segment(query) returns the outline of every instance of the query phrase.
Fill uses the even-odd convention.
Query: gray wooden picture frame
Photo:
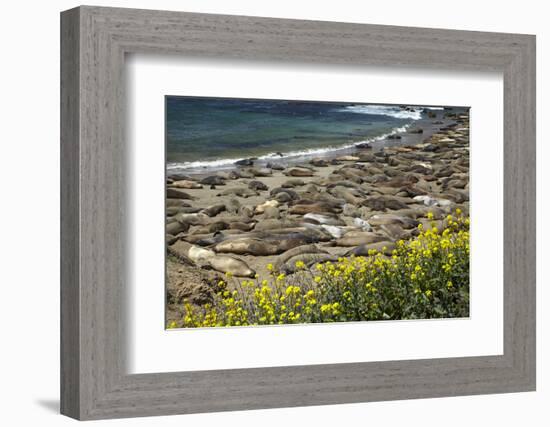
[[[535,36],[371,25],[82,6],[61,13],[61,413],[81,420],[345,403],[525,391],[535,390]],[[490,70],[504,73],[504,318],[503,355],[398,361],[145,374],[126,374],[125,282],[127,275],[125,213],[126,175],[124,60],[127,53],[156,53],[206,57],[292,61],[302,63],[428,67],[455,70]]]

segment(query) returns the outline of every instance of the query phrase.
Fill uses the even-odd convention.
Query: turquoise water
[[[364,104],[238,99],[167,96],[166,101],[166,132],[167,162],[169,167],[190,167],[229,164],[239,159],[250,157],[291,157],[300,154],[316,154],[344,147],[351,144],[383,137],[420,119],[424,111],[422,107],[406,108],[402,107]]]

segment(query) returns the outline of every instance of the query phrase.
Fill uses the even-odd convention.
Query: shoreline
[[[440,119],[449,112],[442,112],[437,117],[416,121],[413,127],[423,129],[422,133],[403,133],[400,139],[385,140],[369,148],[354,148],[269,165],[256,161],[248,165],[231,165],[224,169],[210,168],[197,171],[167,174],[166,222],[167,226],[167,323],[179,319],[183,300],[199,306],[211,301],[213,285],[225,277],[225,270],[235,268],[233,275],[237,277],[249,277],[252,272],[262,279],[269,276],[266,266],[273,263],[292,276],[292,267],[296,260],[305,260],[313,270],[315,263],[348,256],[366,254],[369,248],[391,247],[399,240],[410,240],[418,234],[417,225],[432,226],[427,213],[433,212],[436,226],[440,228],[444,218],[458,207],[468,216],[469,208],[469,113]],[[240,267],[227,267],[231,259],[236,260]]]
[[[446,127],[452,125],[456,122],[445,117],[446,110],[436,110],[431,112],[433,117],[429,118],[425,113],[421,118],[412,122],[396,128],[387,133],[358,141],[350,141],[339,146],[331,146],[300,150],[299,147],[296,151],[285,153],[270,153],[249,157],[240,157],[193,161],[188,164],[183,163],[167,162],[166,173],[167,177],[180,174],[199,175],[216,171],[227,171],[239,168],[238,162],[249,159],[253,161],[255,166],[265,167],[271,163],[275,163],[285,166],[304,162],[316,157],[328,159],[355,152],[359,146],[368,144],[373,150],[377,151],[387,147],[406,145],[416,145]],[[410,129],[423,129],[423,134],[410,133]],[[400,139],[394,139],[396,135]]]

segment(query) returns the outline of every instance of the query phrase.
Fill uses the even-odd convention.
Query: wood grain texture
[[[62,376],[61,385],[62,413],[78,419],[93,419],[298,406],[535,390],[535,40],[533,36],[249,17],[90,7],[82,7],[62,13],[62,268]],[[129,375],[126,370],[125,292],[129,274],[125,253],[129,235],[125,228],[127,175],[125,129],[124,55],[128,53],[174,54],[192,57],[279,61],[283,60],[298,64],[316,63],[352,67],[367,65],[501,71],[504,76],[504,167],[504,355],[497,356],[382,362]]]
[[[79,168],[79,98],[80,94],[79,79],[79,10],[72,10],[65,13],[61,22],[61,76],[62,99],[60,115],[61,119],[60,135],[61,139],[60,162],[62,166],[61,183],[61,250],[61,335],[60,339],[61,353],[61,412],[73,417],[78,417],[80,413],[80,364],[79,327],[80,323],[79,254]]]

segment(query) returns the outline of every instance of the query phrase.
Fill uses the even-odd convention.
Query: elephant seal
[[[283,219],[279,220],[275,219],[266,219],[257,223],[255,227],[255,231],[269,231],[285,229],[299,227],[301,226],[298,222],[287,219]]]
[[[322,224],[321,223],[321,228],[324,230],[334,238],[339,239],[337,238],[341,238],[345,234],[345,229],[341,227],[332,225]]]
[[[370,231],[373,229],[372,228],[368,221],[366,221],[360,218],[354,218],[353,221],[354,226],[360,228],[364,231]]]
[[[217,253],[230,253],[242,255],[267,256],[274,255],[280,252],[277,245],[271,244],[260,239],[246,238],[241,238],[232,240],[224,241],[214,246],[214,251]]]
[[[295,167],[288,169],[283,172],[285,175],[295,177],[310,177],[314,175],[314,171],[310,169],[298,167]]]
[[[379,226],[389,224],[396,224],[400,225],[404,228],[408,229],[416,227],[420,222],[405,216],[391,215],[393,214],[378,215],[374,215],[368,219],[368,223],[372,226]]]
[[[286,192],[280,192],[275,196],[275,200],[276,200],[280,203],[288,203],[292,201],[292,197]]]
[[[226,255],[217,255],[209,259],[209,265],[214,269],[220,272],[226,273],[230,273],[235,276],[240,277],[254,277],[256,273],[242,260]]]
[[[183,200],[184,199],[172,198],[167,198],[165,204],[166,207],[190,207],[191,205]]]
[[[408,205],[396,197],[392,196],[372,196],[374,197],[369,197],[362,202],[362,205],[378,211],[383,211],[388,209],[392,210],[405,209],[409,206]]]
[[[279,210],[277,207],[269,206],[266,208],[265,209],[263,214],[263,218],[268,219],[279,219],[281,215]]]
[[[210,176],[206,177],[199,181],[200,184],[209,185],[225,185],[225,178],[221,177],[222,176],[212,175],[214,176]]]
[[[177,221],[172,221],[174,222],[167,223],[165,229],[166,234],[176,235],[182,232],[185,232],[189,230],[189,224],[183,223],[181,223]]]
[[[181,213],[174,216],[174,219],[179,222],[184,224],[195,225],[204,225],[208,222],[209,218],[208,216],[202,213]]]
[[[248,182],[248,188],[255,191],[266,191],[269,189],[267,185],[260,181],[255,180]]]
[[[353,255],[358,256],[368,256],[370,250],[374,250],[382,253],[386,255],[391,255],[392,250],[396,247],[395,243],[390,241],[380,241],[382,242],[373,243],[359,246],[349,251],[344,255],[349,256]]]
[[[299,270],[296,265],[297,261],[298,262],[304,263],[307,268],[314,264],[322,263],[330,261],[333,262],[338,260],[338,256],[327,253],[304,253],[291,258],[284,264],[280,267],[280,271],[284,272],[286,274],[292,274]]]
[[[347,224],[343,220],[336,216],[329,215],[323,214],[312,213],[308,213],[303,216],[304,219],[313,221],[319,224],[335,226],[344,226]]]
[[[188,180],[179,180],[181,181],[176,181],[171,184],[171,187],[187,189],[200,189],[204,187],[200,184],[194,181]]]
[[[272,173],[271,169],[267,168],[251,168],[247,170],[250,173],[255,177],[268,177],[272,175]]]
[[[335,240],[334,245],[344,247],[351,247],[370,244],[379,242],[387,240],[387,237],[379,235],[375,233],[369,232],[350,232],[345,234],[342,238]]]
[[[254,228],[256,224],[255,222],[251,222],[247,223],[236,221],[238,222],[231,222],[229,225],[229,229],[231,230],[250,231]]]
[[[241,206],[240,202],[237,199],[233,198],[232,197],[225,205],[226,211],[232,214],[236,214]]]
[[[166,196],[167,198],[178,199],[190,200],[194,200],[196,198],[179,189],[175,188],[168,187],[166,190]]]
[[[181,240],[178,240],[175,244],[171,245],[168,249],[174,256],[183,258],[191,261],[196,264],[201,264],[207,262],[207,260],[216,254],[211,250],[202,248]]]
[[[278,187],[274,188],[270,191],[270,196],[274,197],[281,193],[285,193],[289,195],[291,200],[298,200],[299,196],[297,192],[289,188]]]
[[[226,210],[226,206],[223,204],[216,204],[218,205],[213,205],[203,209],[203,213],[209,216],[210,217],[214,217],[218,215],[220,213]]]
[[[264,213],[267,208],[272,207],[276,208],[279,206],[279,202],[275,200],[269,200],[257,206],[256,206],[254,210],[255,215],[256,214],[260,214]]]
[[[172,211],[174,216],[180,213],[188,214],[189,213],[197,213],[201,211],[202,209],[195,207],[180,207],[178,208],[168,208],[166,211],[167,215],[170,215],[169,211]]]
[[[334,207],[327,203],[319,202],[308,204],[297,204],[293,206],[289,209],[289,213],[298,215],[315,214],[340,213],[341,210]]]
[[[280,186],[283,188],[294,188],[296,187],[305,185],[305,183],[303,180],[299,179],[290,179],[286,181]]]
[[[220,231],[225,230],[230,226],[227,222],[221,221],[217,221],[204,226],[197,230],[192,233],[195,234],[208,234],[215,233]]]
[[[398,224],[388,224],[380,226],[380,230],[388,236],[392,240],[407,240],[412,237],[412,232],[418,231],[417,229],[405,230]]]
[[[360,206],[363,201],[362,198],[357,196],[353,191],[345,187],[337,186],[330,189],[329,192],[332,196],[342,199],[346,202],[354,206]]]
[[[277,269],[282,265],[292,258],[299,255],[306,254],[318,254],[322,253],[326,254],[326,251],[317,247],[317,245],[313,244],[309,244],[307,245],[303,245],[290,249],[279,255],[273,263]]]
[[[224,273],[229,273],[239,277],[254,277],[255,273],[244,261],[227,255],[218,255],[211,250],[199,247],[180,240],[168,247],[168,251],[175,256],[183,260],[188,260],[201,267],[207,265],[217,271]]]
[[[233,195],[244,198],[253,197],[258,195],[259,194],[255,191],[248,188],[229,188],[217,194],[218,198],[220,196],[224,196]]]

